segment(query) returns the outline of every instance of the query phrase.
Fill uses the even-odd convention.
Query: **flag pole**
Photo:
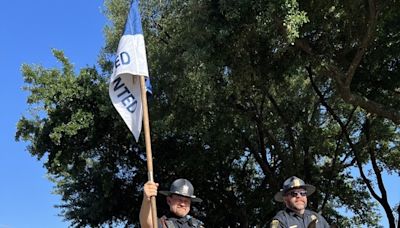
[[[149,123],[148,107],[147,102],[147,96],[145,84],[145,77],[143,76],[139,76],[140,80],[141,96],[143,111],[143,123],[145,139],[146,155],[147,159],[148,179],[149,181],[154,182],[153,169],[153,162],[151,146],[150,130]],[[157,210],[156,205],[156,200],[155,196],[151,196],[151,212],[152,216],[153,228],[157,228],[158,226]]]

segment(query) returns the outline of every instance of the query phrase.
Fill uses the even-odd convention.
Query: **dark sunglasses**
[[[285,195],[289,195],[293,197],[296,197],[300,195],[301,196],[307,196],[307,191],[293,191],[289,192]]]

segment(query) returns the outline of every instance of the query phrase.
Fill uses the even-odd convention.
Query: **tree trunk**
[[[397,228],[400,228],[400,203],[397,208],[398,218]]]

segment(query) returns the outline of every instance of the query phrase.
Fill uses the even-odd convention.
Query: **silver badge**
[[[189,190],[189,186],[185,184],[185,185],[182,186],[182,194],[188,195]]]

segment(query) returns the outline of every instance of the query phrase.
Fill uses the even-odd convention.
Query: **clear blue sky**
[[[59,65],[52,56],[51,49],[55,48],[63,51],[77,69],[87,65],[91,66],[95,65],[99,51],[104,44],[103,26],[108,22],[102,12],[103,1],[83,0],[14,0],[10,1],[2,1],[0,9],[0,59],[2,86],[0,97],[2,98],[0,116],[0,228],[59,228],[68,226],[58,214],[59,210],[52,205],[60,203],[60,197],[52,194],[53,185],[46,177],[42,161],[38,161],[27,152],[24,143],[14,141],[17,120],[23,115],[27,115],[26,94],[22,89],[23,83],[22,75],[20,71],[21,64],[25,63],[32,64],[40,64],[46,67],[58,67]]]
[[[0,9],[0,59],[2,86],[0,93],[2,99],[0,117],[0,228],[60,228],[67,227],[69,223],[63,222],[62,218],[57,215],[60,211],[53,206],[60,203],[60,197],[52,194],[53,185],[46,177],[46,173],[42,166],[44,161],[38,161],[29,155],[25,148],[27,144],[14,141],[16,124],[22,115],[27,115],[26,94],[22,89],[23,83],[20,67],[22,63],[33,64],[40,64],[46,67],[59,67],[51,53],[52,48],[63,50],[77,70],[87,65],[91,66],[95,65],[100,48],[104,45],[103,27],[107,22],[105,17],[102,13],[103,1],[83,0],[39,0],[29,1],[14,0],[4,1]],[[386,177],[390,200],[394,202],[400,202],[400,182],[398,177]],[[384,218],[380,223],[386,227],[387,222]]]

